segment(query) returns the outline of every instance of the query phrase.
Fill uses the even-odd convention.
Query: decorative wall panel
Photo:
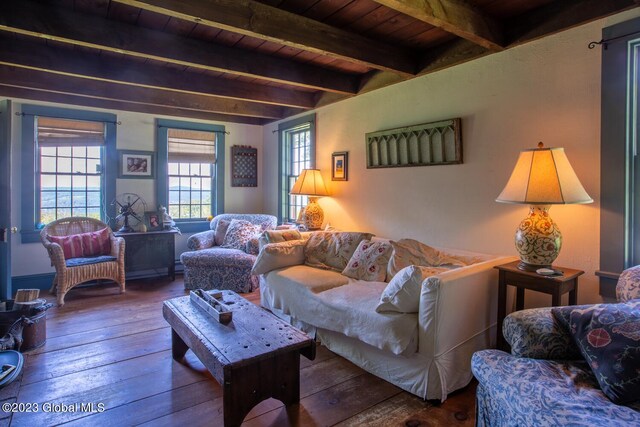
[[[462,159],[461,118],[453,119],[369,133],[366,134],[366,144],[367,168],[379,168],[460,164]]]

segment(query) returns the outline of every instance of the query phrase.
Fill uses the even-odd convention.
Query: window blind
[[[105,126],[103,122],[86,121],[37,116],[37,141],[39,146],[71,146],[75,145],[92,146],[99,146],[105,144]]]
[[[216,136],[214,132],[201,131],[177,129],[168,129],[168,158],[169,162],[197,163],[215,163],[215,144]]]

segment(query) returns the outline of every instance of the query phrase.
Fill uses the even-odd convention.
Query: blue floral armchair
[[[515,312],[507,316],[503,325],[503,333],[506,340],[511,346],[511,354],[496,350],[486,350],[474,353],[472,360],[472,370],[478,382],[476,426],[548,426],[557,425],[590,426],[604,425],[611,426],[640,426],[640,401],[624,406],[615,404],[602,392],[595,376],[570,336],[554,319],[550,307]],[[616,289],[618,300],[624,302],[640,297],[640,266],[636,266],[622,273]]]
[[[215,230],[221,220],[243,220],[259,226],[262,231],[275,228],[277,221],[276,216],[261,214],[221,214],[213,218],[210,224],[210,230],[190,236],[187,243],[188,247],[191,251],[181,254],[181,261],[184,267],[184,284],[186,289],[211,289],[232,290],[236,292],[250,292],[258,287],[257,277],[250,274],[257,254],[257,239],[252,239],[243,249],[233,248],[223,248],[215,244]]]

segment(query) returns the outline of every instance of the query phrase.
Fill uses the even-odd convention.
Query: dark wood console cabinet
[[[153,270],[157,271],[167,269],[168,276],[175,281],[175,235],[178,231],[172,230],[141,232],[122,233],[116,232],[114,235],[125,238],[125,270],[127,274],[133,272]]]

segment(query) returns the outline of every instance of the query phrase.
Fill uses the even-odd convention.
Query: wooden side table
[[[116,231],[113,235],[125,238],[125,272],[130,273],[138,271],[167,269],[167,273],[171,280],[175,280],[175,236],[178,232],[174,230],[161,230],[159,231],[122,233]]]
[[[516,311],[524,309],[524,299],[525,289],[527,289],[552,295],[552,306],[561,306],[561,296],[568,292],[569,294],[569,305],[577,305],[578,277],[584,273],[584,271],[555,266],[554,269],[563,271],[563,276],[544,276],[540,275],[535,272],[529,272],[518,269],[519,260],[509,263],[493,267],[499,270],[499,285],[497,319],[497,349],[508,350],[508,346],[505,341],[502,332],[503,321],[506,316],[506,305],[507,285],[515,286],[517,288],[516,301]]]

